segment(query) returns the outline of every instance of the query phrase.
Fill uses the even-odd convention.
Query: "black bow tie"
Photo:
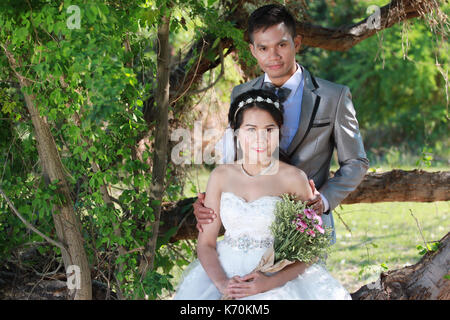
[[[287,88],[281,87],[277,87],[271,83],[269,82],[264,82],[262,89],[265,90],[272,92],[277,95],[280,101],[280,102],[284,102],[287,98],[289,95],[291,91],[292,90]]]

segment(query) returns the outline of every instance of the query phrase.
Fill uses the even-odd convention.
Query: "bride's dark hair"
[[[273,93],[265,90],[257,89],[253,89],[245,92],[236,97],[231,104],[228,115],[228,120],[232,129],[237,130],[242,125],[244,111],[256,107],[269,112],[277,124],[280,129],[283,123],[283,105],[279,101],[278,97]],[[245,103],[248,99],[252,99],[254,101],[250,103]],[[278,102],[279,108],[275,106],[274,102]],[[255,100],[259,97],[262,98],[262,101]],[[239,105],[242,101],[244,104],[241,108]],[[269,100],[273,102],[271,103],[263,100]]]
[[[242,124],[245,111],[252,108],[258,108],[267,111],[272,117],[280,129],[284,122],[283,113],[284,108],[282,104],[274,93],[260,89],[253,89],[245,92],[236,97],[231,104],[228,115],[228,120],[231,128],[235,131],[239,129]],[[237,160],[238,151],[237,148],[237,140],[235,134],[234,138],[235,142],[235,160]],[[281,153],[279,153],[281,162],[282,161],[289,163],[291,162]],[[281,129],[278,134],[281,141]],[[276,107],[275,103],[278,103],[279,108]],[[247,103],[249,99],[254,101]]]

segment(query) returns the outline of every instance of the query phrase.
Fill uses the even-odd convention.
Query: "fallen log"
[[[439,242],[439,248],[435,251],[428,251],[418,263],[399,269],[381,273],[380,277],[377,281],[362,287],[351,295],[353,300],[450,300],[450,233],[447,233]]]
[[[397,170],[381,173],[367,173],[362,182],[341,204],[388,202],[425,202],[446,201],[450,199],[450,194],[449,190],[450,182],[450,171],[429,172],[421,170],[412,170],[410,171]]]
[[[361,184],[341,204],[369,203],[382,202],[393,202],[397,201],[404,202],[408,201],[415,202],[423,202],[446,201],[450,200],[449,186],[450,184],[450,171],[436,172],[428,172],[421,170],[404,171],[402,170],[394,170],[384,173],[367,173]],[[163,235],[174,227],[178,228],[177,232],[169,239],[173,242],[184,239],[195,239],[198,233],[196,226],[196,222],[192,206],[197,197],[183,199],[177,202],[169,202],[163,203],[162,207],[161,220],[163,223],[160,228],[160,234]],[[222,228],[220,235],[224,234]]]

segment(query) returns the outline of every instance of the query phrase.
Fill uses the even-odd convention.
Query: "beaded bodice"
[[[268,248],[273,242],[273,238],[270,231],[270,226],[274,219],[274,215],[275,205],[281,198],[277,196],[264,196],[249,202],[231,192],[223,192],[221,197],[220,214],[222,222],[226,231],[225,233],[224,242],[237,249],[247,251],[256,248]]]

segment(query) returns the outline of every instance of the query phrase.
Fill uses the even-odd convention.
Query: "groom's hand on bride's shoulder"
[[[322,199],[321,194],[316,190],[315,185],[313,180],[312,179],[308,181],[310,185],[313,193],[313,198],[307,201],[307,205],[309,206],[320,216],[323,214],[324,210],[324,203]]]
[[[205,194],[206,193],[198,193],[197,196],[198,196],[197,200],[193,203],[194,212],[197,222],[196,228],[197,228],[199,232],[203,232],[202,224],[207,224],[211,223],[216,216],[213,210],[204,206]]]

